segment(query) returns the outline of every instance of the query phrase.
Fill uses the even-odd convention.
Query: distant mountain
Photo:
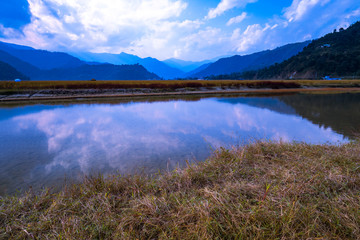
[[[10,65],[23,74],[30,77],[38,75],[41,70],[30,64],[24,61],[23,61],[16,57],[6,52],[0,50],[0,61],[4,62]]]
[[[143,59],[138,63],[142,65],[151,72],[153,72],[158,75],[165,79],[172,79],[177,78],[184,75],[184,72],[176,68],[171,67],[164,63],[154,58],[152,58],[148,57]]]
[[[193,78],[197,76],[197,72],[198,73],[208,68],[212,63],[206,63],[208,64],[204,64],[197,68],[192,71],[188,72],[186,75],[187,77],[191,77]]]
[[[115,64],[139,64],[145,67],[149,71],[154,73],[162,78],[167,79],[172,79],[183,76],[184,72],[176,68],[170,66],[154,58],[141,58],[135,55],[124,53],[117,54],[101,53],[71,53],[72,55],[81,59],[85,61],[94,62],[108,63]]]
[[[274,64],[279,63],[297,54],[305,48],[311,41],[307,41],[305,42],[290,44],[271,50],[264,51],[248,55],[241,56],[237,55],[231,57],[225,58],[220,59],[214,63],[211,64],[204,69],[194,74],[190,75],[190,77],[195,77],[202,78],[208,76],[214,75],[229,74],[236,72],[241,72],[260,69]]]
[[[341,29],[332,33],[328,34],[321,38],[313,41],[301,52],[297,55],[287,60],[280,64],[277,64],[267,68],[256,71],[252,71],[244,73],[239,73],[238,75],[244,78],[253,79],[287,79],[291,78],[298,79],[304,78],[311,79],[318,79],[325,76],[339,77],[344,76],[351,77],[356,76],[360,76],[360,22],[356,22],[347,29]]]
[[[66,53],[58,52],[52,52],[43,50],[39,50],[24,46],[0,42],[0,50],[8,53],[15,57],[36,67],[40,69],[47,70],[56,68],[60,68],[77,67],[86,63]]]
[[[165,60],[163,62],[172,67],[177,68],[187,73],[192,71],[196,69],[205,64],[209,64],[219,59],[213,60],[208,60],[196,62],[192,61],[186,61],[173,58]]]
[[[134,64],[138,63],[141,59],[141,58],[135,55],[128,54],[124,53],[117,54],[103,53],[98,53],[82,52],[79,52],[75,53],[69,53],[73,56],[88,62],[108,63],[120,65],[127,64]]]
[[[0,80],[13,80],[18,78],[22,80],[28,80],[29,78],[25,76],[10,65],[4,62],[0,61]]]
[[[11,48],[21,50],[34,50],[34,48],[27,46],[19,45],[10,43],[2,42],[0,40],[0,47],[5,48]]]
[[[57,69],[47,70],[41,71],[39,75],[33,77],[32,79],[41,80],[88,80],[92,79],[103,80],[147,80],[160,79],[157,75],[149,72],[142,66],[137,64],[133,65],[123,65],[103,64],[98,65],[83,65],[77,68]]]
[[[0,60],[23,74],[17,78],[36,80],[89,80],[93,78],[101,80],[137,80],[160,79],[160,77],[155,74],[149,72],[142,66],[136,64],[134,65],[117,65],[98,63],[87,63],[65,53],[55,52],[51,52],[40,50],[36,50],[29,47],[0,42]]]

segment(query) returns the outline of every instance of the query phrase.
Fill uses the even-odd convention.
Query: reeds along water
[[[203,80],[198,81],[194,80],[185,80],[153,81],[93,81],[28,81],[16,82],[4,81],[0,82],[0,89],[20,89],[18,90],[31,89],[35,90],[38,89],[119,89],[140,88],[163,89],[191,88],[212,87],[241,87],[264,88],[296,88],[301,87],[301,84],[293,81],[261,81],[227,80],[213,80],[209,81]]]

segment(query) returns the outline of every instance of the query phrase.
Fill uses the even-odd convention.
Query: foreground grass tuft
[[[230,149],[219,149],[205,162],[154,177],[132,176],[120,176],[88,178],[81,184],[66,187],[63,191],[54,194],[46,191],[36,195],[30,192],[21,197],[5,197],[0,199],[0,239],[165,239],[360,239],[360,142],[355,142],[339,146],[325,145],[310,145],[303,143],[279,143],[259,142],[248,146]]]

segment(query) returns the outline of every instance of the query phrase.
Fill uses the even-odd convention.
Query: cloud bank
[[[161,60],[174,57],[186,60],[196,60],[211,59],[219,56],[237,54],[246,54],[267,49],[271,49],[288,43],[297,42],[319,37],[337,28],[346,27],[360,18],[360,7],[355,0],[293,0],[290,6],[283,3],[273,3],[280,6],[281,11],[277,11],[272,17],[261,17],[262,0],[221,0],[215,5],[209,1],[199,0],[192,2],[185,0],[137,0],[133,1],[121,0],[27,0],[26,4],[22,1],[20,7],[29,7],[22,12],[26,12],[30,15],[22,18],[31,20],[19,21],[18,25],[8,25],[4,19],[0,18],[0,40],[55,51],[83,51],[116,53],[125,52],[143,57],[155,57]],[[196,9],[193,2],[198,2],[202,7]],[[11,6],[7,4],[2,7]]]

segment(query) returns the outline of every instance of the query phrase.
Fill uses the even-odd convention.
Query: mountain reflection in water
[[[340,143],[346,141],[352,128],[356,129],[360,120],[358,94],[346,95],[341,94],[332,96],[299,95],[276,97],[205,98],[197,101],[187,101],[179,100],[147,102],[133,102],[114,104],[71,104],[66,106],[60,105],[41,105],[0,108],[1,124],[0,136],[2,143],[0,147],[0,194],[9,193],[32,186],[36,189],[46,186],[54,186],[63,184],[65,178],[71,182],[80,180],[83,175],[102,173],[106,174],[118,172],[123,174],[138,173],[155,173],[160,170],[170,170],[178,166],[183,167],[186,161],[202,161],[210,155],[212,149],[222,146],[247,143],[256,139],[264,139],[290,141],[304,141],[310,143]],[[357,113],[350,120],[348,112],[350,108]]]

